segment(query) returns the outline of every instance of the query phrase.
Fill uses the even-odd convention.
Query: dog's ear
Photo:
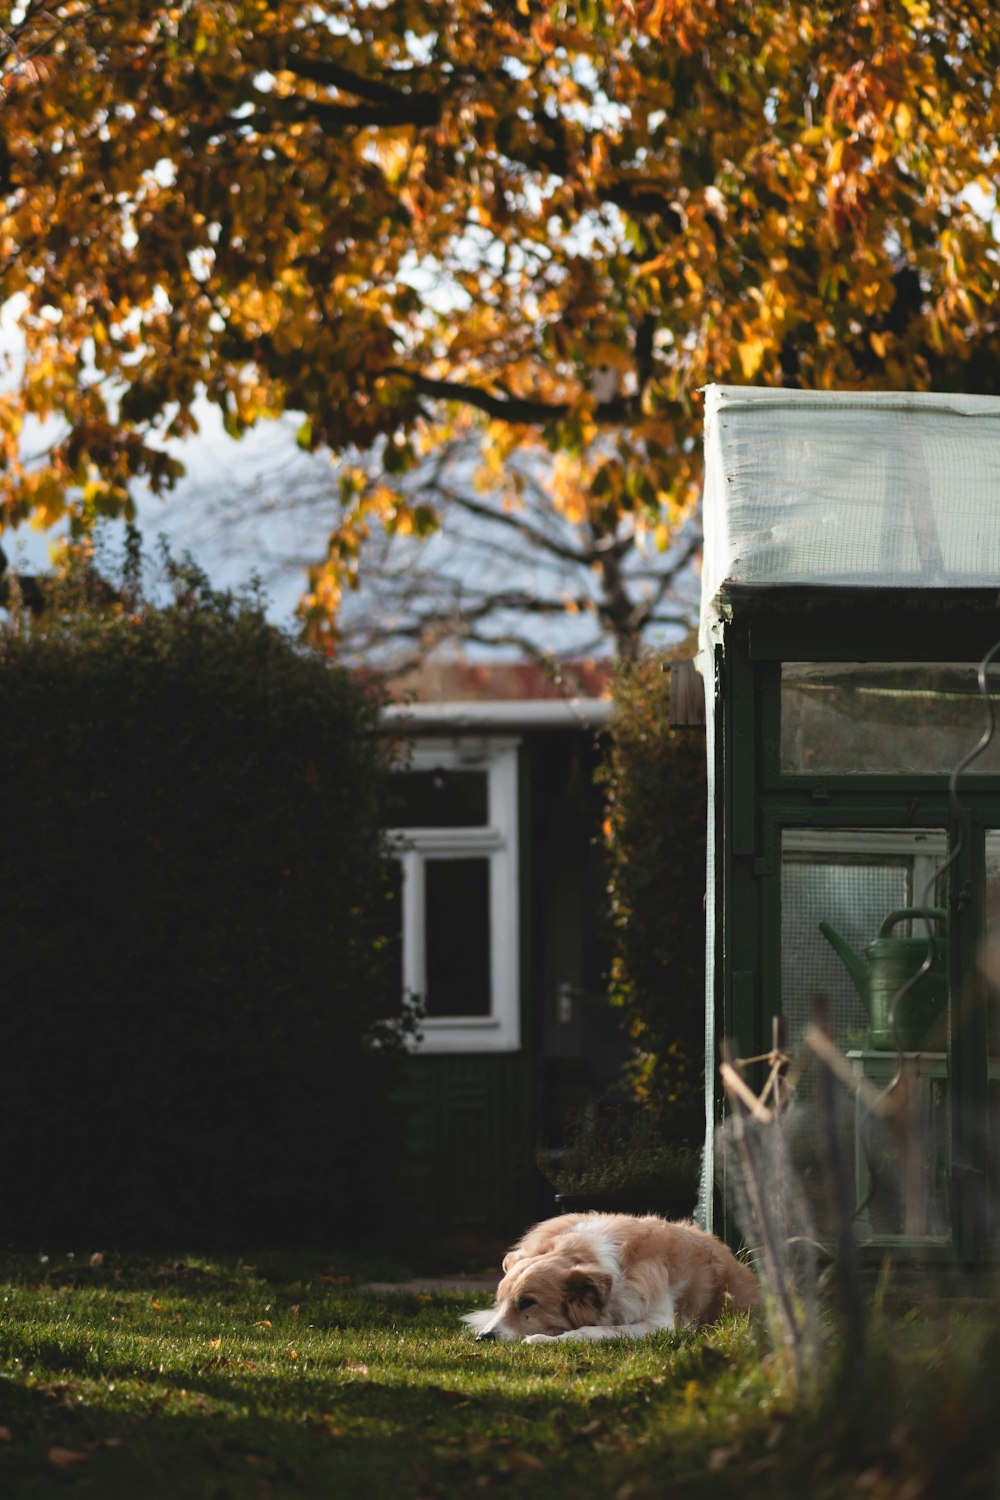
[[[567,1274],[564,1286],[564,1304],[567,1316],[572,1328],[594,1323],[603,1310],[610,1296],[612,1285],[612,1275],[598,1267],[574,1266]]]
[[[502,1263],[502,1269],[505,1274],[514,1267],[517,1263],[526,1258],[524,1251],[515,1247],[504,1256]]]

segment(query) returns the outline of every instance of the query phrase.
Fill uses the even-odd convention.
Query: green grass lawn
[[[784,1393],[762,1330],[738,1319],[704,1332],[594,1345],[478,1345],[458,1321],[470,1300],[453,1295],[367,1294],[345,1263],[261,1256],[252,1264],[219,1258],[108,1258],[98,1263],[19,1257],[0,1260],[0,1494],[8,1500],[69,1494],[108,1500],[261,1500],[267,1497],[453,1497],[489,1492],[634,1500],[668,1495],[850,1497],[892,1500],[990,1495],[996,1478],[996,1327],[992,1317],[952,1318],[946,1328],[923,1316],[898,1318],[871,1357],[871,1398],[856,1404],[850,1417],[828,1396],[797,1405]]]

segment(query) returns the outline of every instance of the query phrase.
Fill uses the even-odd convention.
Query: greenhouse
[[[838,1050],[846,1077],[839,1125],[851,1174],[856,1236],[879,1255],[893,1245],[977,1261],[992,1254],[1000,1205],[996,1147],[1000,1084],[1000,732],[994,733],[993,700],[1000,683],[1000,512],[1000,399],[959,395],[809,392],[714,386],[706,390],[705,542],[699,663],[705,680],[709,755],[708,1002],[708,1143],[724,1107],[715,1061],[723,1037],[743,1060],[768,1056],[779,1034],[802,1102],[815,1086],[814,1069],[801,1064],[804,1038],[819,1024]],[[816,1138],[795,1146],[803,1182],[815,1179]],[[767,1064],[745,1070],[749,1084],[759,1089]],[[907,1129],[890,1128],[887,1093]],[[728,1211],[716,1194],[716,1228]]]

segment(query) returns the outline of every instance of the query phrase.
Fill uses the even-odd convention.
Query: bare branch
[[[47,52],[57,39],[73,28],[84,24],[103,11],[108,0],[93,0],[89,6],[81,5],[76,13],[59,16],[60,4],[42,0],[31,0],[16,27],[0,27],[0,65],[5,73],[18,73],[27,68],[33,60]],[[45,20],[48,29],[43,32],[39,31],[36,40],[32,41],[32,29],[39,20]],[[0,107],[5,102],[7,91],[0,75]],[[31,70],[33,80],[38,77],[35,70]]]
[[[554,403],[513,396],[501,396],[477,386],[455,381],[437,380],[402,367],[388,366],[383,373],[406,380],[418,394],[435,399],[458,402],[481,410],[495,419],[518,425],[542,425],[563,420],[574,410],[570,402]],[[616,397],[595,406],[594,417],[598,423],[620,425],[641,415],[634,398]]]
[[[275,121],[296,123],[310,120],[319,124],[326,133],[335,133],[343,129],[372,128],[424,127],[437,125],[441,118],[441,102],[438,97],[425,93],[397,94],[391,99],[380,101],[369,100],[360,104],[342,104],[297,96],[284,96],[271,93],[258,96],[257,106],[249,117],[238,116],[231,120],[232,129],[243,132],[248,125],[263,133],[269,131]]]
[[[476,499],[471,495],[439,483],[436,488],[446,501],[497,526],[510,529],[533,545],[575,566],[588,566],[594,559],[594,553],[562,544],[553,536],[532,525],[521,512],[500,510]]]
[[[434,97],[429,92],[418,87],[407,89],[399,86],[410,80],[421,77],[423,70],[416,67],[392,75],[394,81],[390,84],[383,79],[362,75],[330,58],[310,57],[295,49],[281,54],[274,65],[305,80],[338,90],[375,103],[397,104],[405,100]]]

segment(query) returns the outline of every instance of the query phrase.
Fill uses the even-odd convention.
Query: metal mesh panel
[[[1000,1056],[1000,831],[993,829],[986,831],[985,886],[985,923],[984,946],[980,958],[980,967],[987,984],[987,1011],[989,1052],[991,1057]],[[991,1097],[1000,1102],[1000,1089],[991,1088]]]
[[[810,1021],[817,996],[825,998],[835,1038],[842,1047],[864,1045],[869,1019],[843,964],[818,929],[820,921],[828,921],[858,954],[873,940],[884,917],[894,909],[911,904],[911,861],[905,857],[785,852],[782,876],[782,1007],[793,1049]]]
[[[712,385],[706,390],[702,643],[715,638],[726,584],[933,588],[986,586],[994,581],[1000,548],[1000,510],[995,503],[1000,466],[1000,402],[994,397],[889,392],[829,393]]]

